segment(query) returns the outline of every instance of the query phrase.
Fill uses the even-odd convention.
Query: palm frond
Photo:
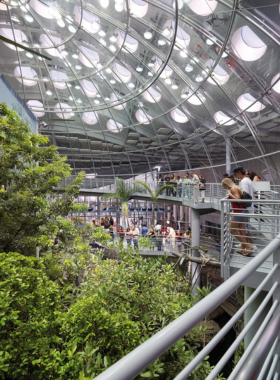
[[[103,210],[109,206],[115,204],[122,204],[122,202],[112,201],[114,202],[110,202],[102,207]]]
[[[165,185],[163,186],[159,189],[157,191],[155,195],[156,199],[157,199],[160,194],[166,189],[168,188],[172,188],[175,189],[175,187],[171,185]]]
[[[147,189],[151,196],[152,201],[155,195],[152,190],[149,186],[148,184],[143,181],[137,180],[135,180],[134,183],[137,183],[141,185],[145,188]]]
[[[101,200],[116,199],[120,199],[120,195],[118,191],[113,191],[115,192],[105,194],[101,196]]]

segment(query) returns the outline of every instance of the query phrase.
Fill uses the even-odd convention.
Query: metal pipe
[[[273,375],[275,371],[275,369],[279,358],[277,353],[274,357],[272,364],[270,369],[266,380],[271,380]]]
[[[274,286],[270,291],[262,303],[257,311],[242,331],[237,338],[226,352],[206,379],[207,380],[214,380],[216,377],[222,370],[225,365],[234,353],[248,332],[260,315],[263,310],[266,306],[273,294],[275,290],[278,285],[278,282],[276,287]],[[261,326],[265,328],[273,314],[278,305],[278,301],[275,301],[268,314]],[[235,379],[236,372],[237,372],[236,368],[241,361],[246,355],[247,351],[245,351],[242,357],[228,379],[231,380]],[[253,340],[248,348],[257,342]],[[258,335],[262,333],[261,328],[258,333]]]
[[[246,378],[246,380],[254,380],[259,373],[267,355],[268,354],[275,339],[275,335],[278,334],[280,326],[280,304],[276,310],[272,318],[264,332],[260,338],[257,344],[251,352],[247,359],[239,370],[237,376],[233,378],[233,373],[236,371],[233,371],[229,379],[242,380]],[[278,361],[278,355],[277,358]]]
[[[232,327],[238,320],[249,306],[256,298],[262,290],[263,288],[273,275],[278,267],[278,264],[276,264],[270,272],[258,287],[256,290],[246,302],[237,312],[230,320],[219,332],[191,362],[179,373],[174,380],[185,380],[187,377],[213,349],[221,340]]]
[[[263,380],[268,370],[269,365],[271,364],[272,357],[274,353],[276,346],[278,342],[279,338],[277,337],[268,355],[267,356],[263,366],[257,379],[258,380]]]
[[[171,347],[198,323],[222,303],[226,299],[251,275],[256,271],[259,267],[280,245],[280,234],[271,243],[244,267],[202,300],[195,305],[193,307],[145,342],[109,368],[97,377],[96,380],[130,380],[136,377],[142,371],[146,368]]]

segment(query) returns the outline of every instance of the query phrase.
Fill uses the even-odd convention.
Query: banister
[[[195,305],[193,307],[145,342],[109,368],[94,379],[98,380],[132,380],[166,351],[216,308],[225,300],[251,275],[257,270],[260,266],[280,245],[280,235],[278,235],[254,258],[245,266],[226,281],[206,297]]]

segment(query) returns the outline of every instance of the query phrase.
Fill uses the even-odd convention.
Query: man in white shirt
[[[139,229],[133,225],[132,227],[132,231],[131,233],[133,237],[134,250],[136,248],[139,248],[138,243]]]
[[[245,171],[242,167],[238,167],[234,169],[233,174],[234,174],[236,178],[240,180],[239,186],[242,190],[243,191],[249,194],[252,198],[253,199],[254,198],[254,194],[256,191],[253,186],[253,182],[246,175]],[[252,229],[250,224],[246,222],[245,227],[245,231],[247,238],[247,242],[252,245],[253,245],[255,251],[257,248],[254,244],[254,240],[253,240],[251,231]],[[249,207],[247,209],[250,214],[254,214],[254,206],[252,202],[252,205]]]
[[[191,171],[190,174],[192,180],[191,181],[191,185],[193,185],[194,202],[198,203],[198,197],[199,183],[200,181],[198,176]]]

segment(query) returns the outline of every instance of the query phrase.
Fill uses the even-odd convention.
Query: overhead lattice
[[[156,166],[168,171],[194,167],[210,167],[225,159],[226,140],[231,142],[232,158],[237,159],[246,151],[247,157],[262,156],[262,161],[272,176],[276,169],[266,156],[280,139],[278,121],[280,93],[279,42],[280,25],[279,4],[271,0],[184,0],[90,0],[86,2],[81,0],[9,0],[0,2],[0,35],[28,48],[29,50],[1,41],[0,69],[41,122],[40,132],[49,136],[51,142],[59,147],[60,153],[68,156],[68,161],[76,172],[82,170],[101,175],[131,175],[151,170]],[[30,49],[36,52],[42,55],[31,54]]]

